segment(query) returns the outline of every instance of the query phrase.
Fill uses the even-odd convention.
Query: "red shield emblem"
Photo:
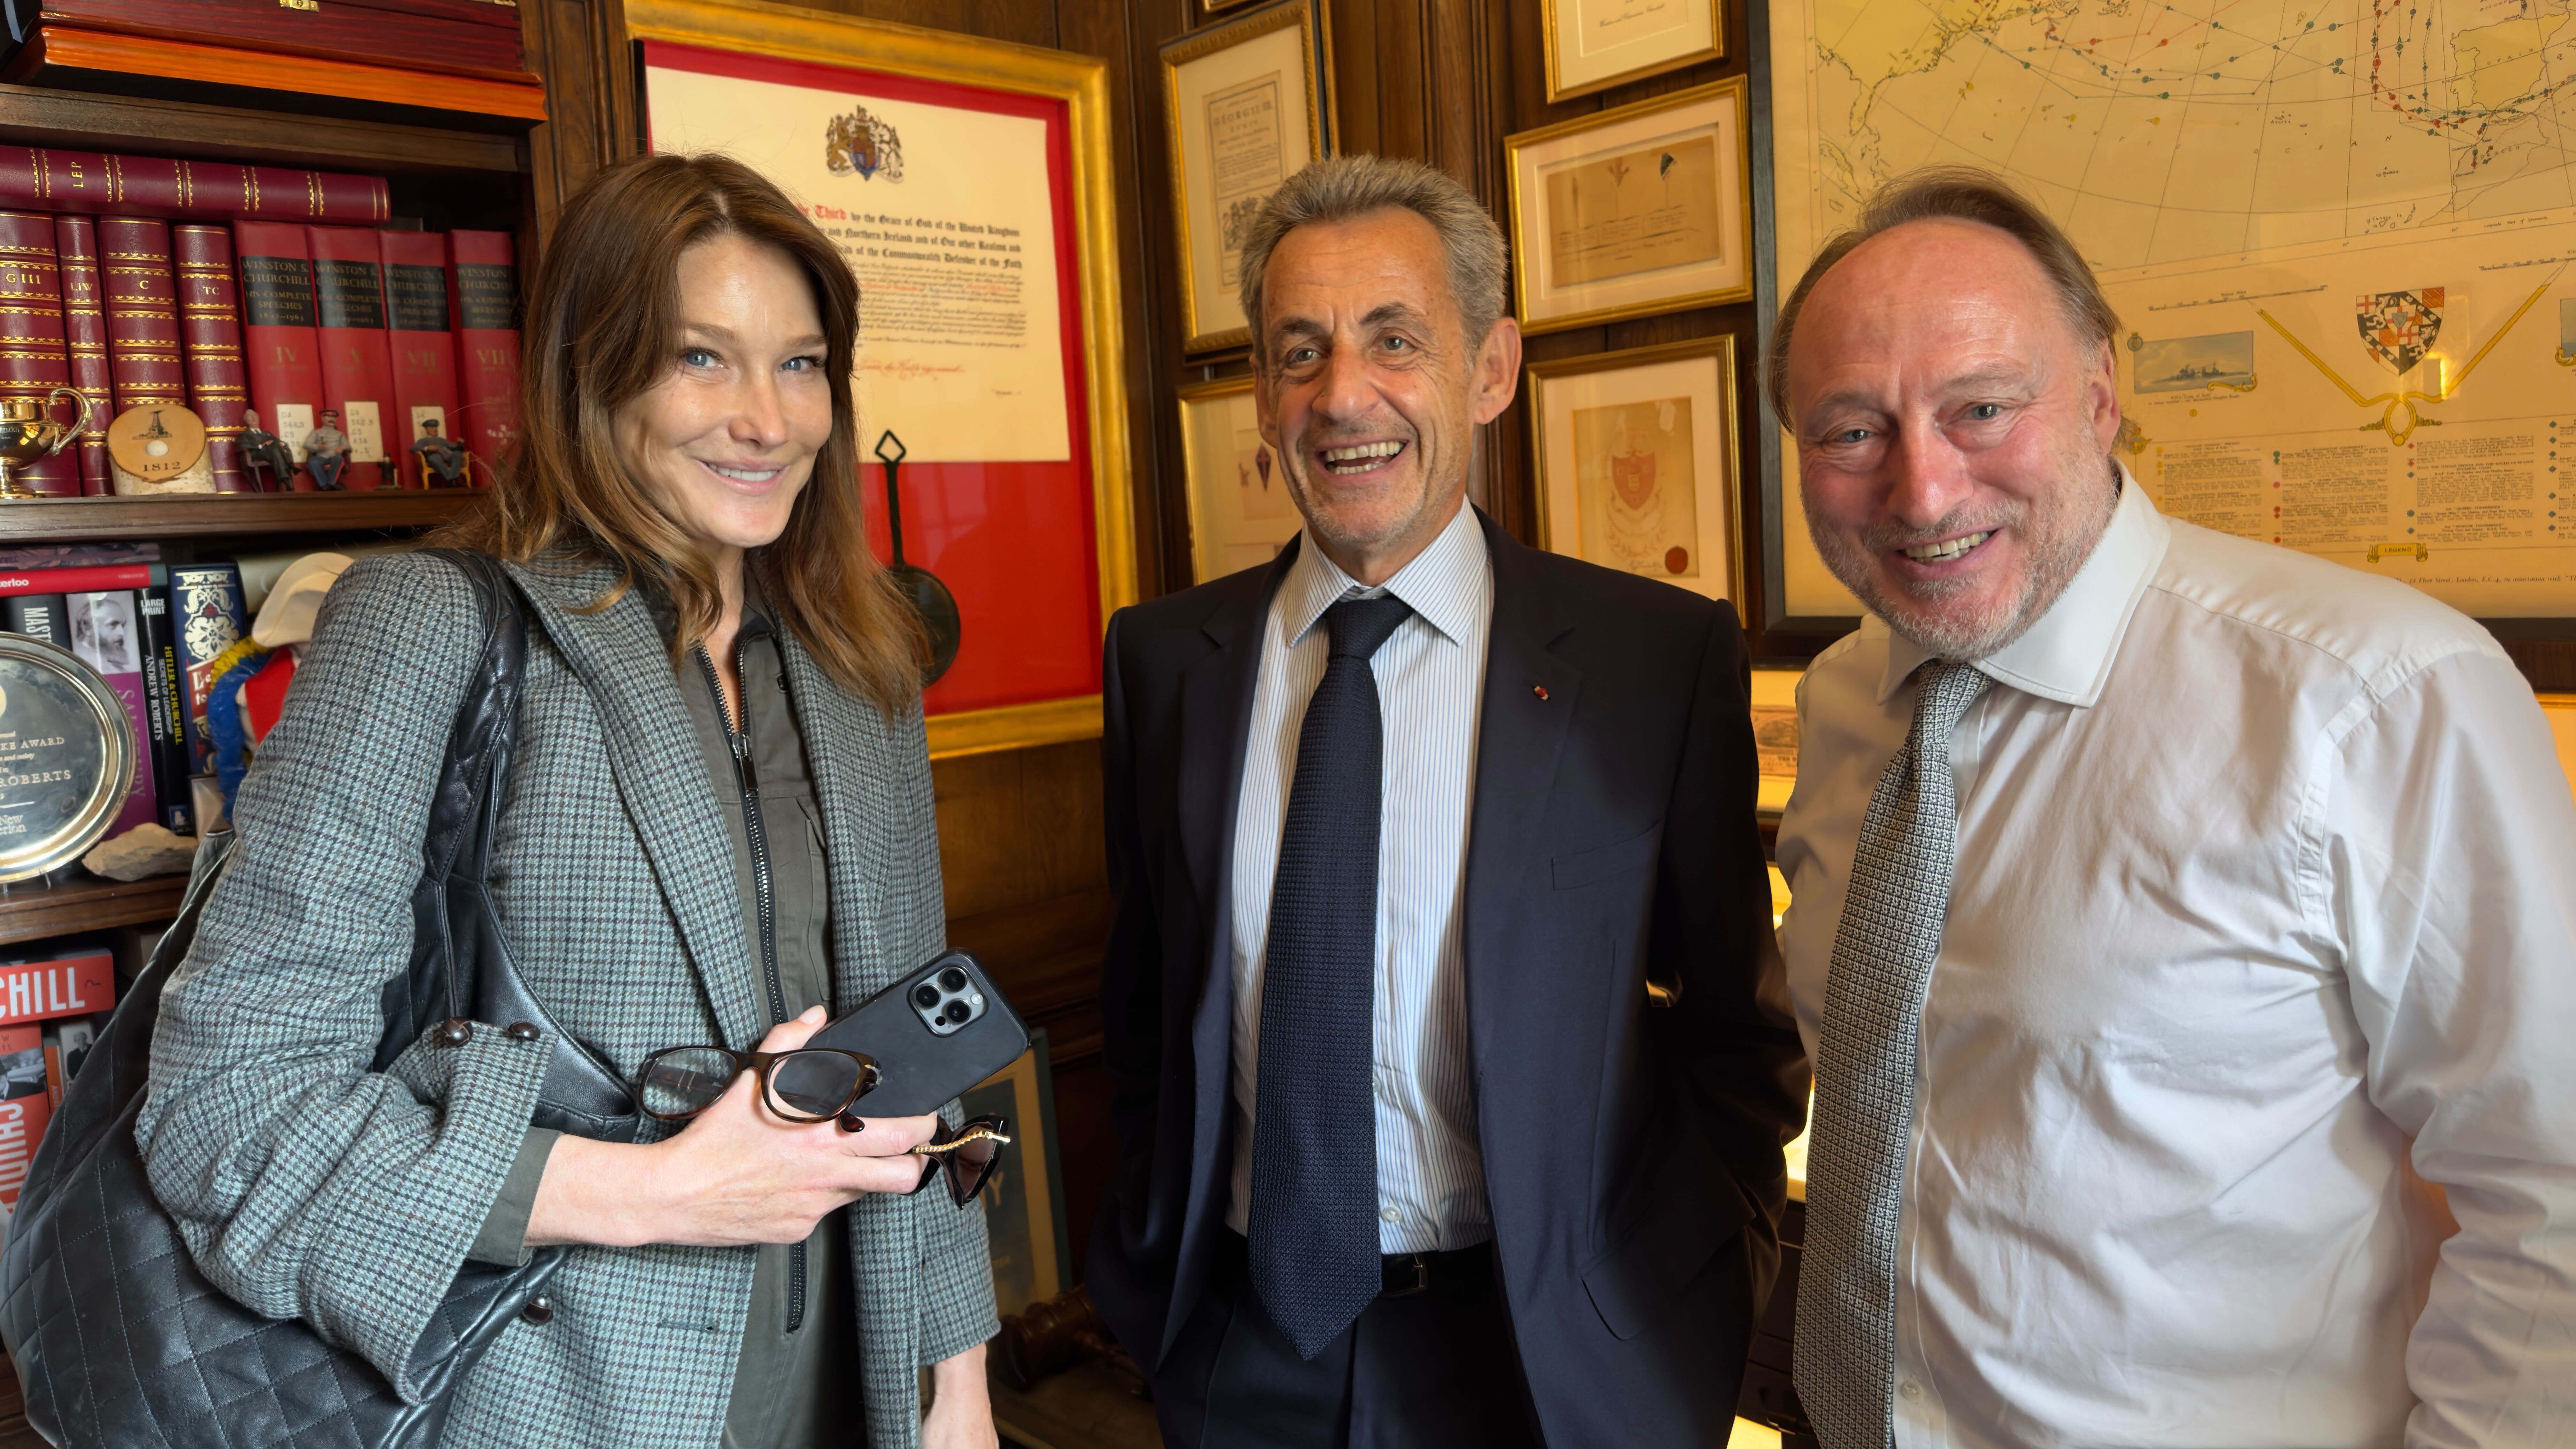
[[[2434,345],[2442,325],[2438,310],[2443,302],[2443,288],[2427,288],[2421,294],[2404,291],[2362,295],[2357,301],[2357,326],[2365,346],[2394,373],[2402,375],[2414,368]]]

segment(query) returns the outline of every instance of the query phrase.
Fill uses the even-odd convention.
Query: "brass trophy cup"
[[[93,413],[88,397],[68,387],[55,387],[41,399],[18,397],[0,399],[0,502],[44,497],[20,483],[14,470],[58,454],[88,428]],[[57,422],[50,416],[53,400],[60,397],[71,397],[79,407],[78,421],[68,424]]]

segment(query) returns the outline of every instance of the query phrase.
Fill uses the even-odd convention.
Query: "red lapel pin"
[[[1544,685],[1533,685],[1533,692],[1536,698],[1542,701],[1547,701],[1551,697]]]

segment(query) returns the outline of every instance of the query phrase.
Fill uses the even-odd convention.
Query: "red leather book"
[[[401,426],[399,436],[388,439],[388,451],[402,487],[446,486],[444,480],[426,472],[421,458],[409,450],[424,434],[423,422],[434,421],[439,435],[454,438],[458,411],[455,341],[449,323],[447,240],[436,233],[386,231],[377,233],[385,271],[394,403],[391,421]]]
[[[316,226],[305,229],[312,254],[325,409],[338,411],[350,458],[339,482],[348,491],[369,491],[383,485],[394,398],[378,233],[373,230]]]
[[[448,233],[453,324],[458,351],[460,408],[456,431],[471,452],[493,469],[505,468],[515,451],[520,423],[520,338],[517,315],[517,285],[512,237],[507,232],[456,231]]]
[[[10,7],[22,27],[59,25],[240,46],[250,49],[471,73],[519,74],[525,59],[516,9],[486,0],[338,0],[311,8],[282,6],[274,0],[16,0]]]
[[[82,493],[94,496],[112,493],[104,432],[112,415],[112,390],[108,358],[106,324],[98,261],[95,222],[91,217],[65,214],[53,218],[60,272],[70,384],[89,400],[92,421],[76,448]]]
[[[69,385],[70,379],[54,229],[51,216],[0,210],[0,398],[32,398],[42,406],[50,389]],[[78,458],[69,450],[49,458],[25,464],[13,470],[22,485],[42,494],[78,496],[81,490]],[[54,412],[69,421],[58,406]]]
[[[234,278],[231,228],[218,224],[177,224],[171,228],[189,403],[206,427],[211,470],[218,493],[248,491],[238,459],[243,410],[248,406],[241,331]]]
[[[106,312],[114,415],[150,403],[185,405],[186,391],[168,224],[158,218],[102,217],[97,224]]]
[[[240,221],[233,226],[241,295],[250,400],[264,427],[300,456],[301,442],[315,424],[323,393],[309,245],[303,225]],[[263,479],[259,482],[271,490],[314,491],[313,478],[299,467],[288,480]]]
[[[53,212],[137,215],[208,219],[266,219],[374,225],[391,214],[385,178],[210,162],[0,146],[0,206],[37,208]]]

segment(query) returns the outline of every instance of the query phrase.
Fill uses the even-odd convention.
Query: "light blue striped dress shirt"
[[[1452,1250],[1485,1241],[1491,1232],[1477,1137],[1463,980],[1464,864],[1494,588],[1487,548],[1474,512],[1464,506],[1433,543],[1378,590],[1362,589],[1306,538],[1268,613],[1236,822],[1232,900],[1234,999],[1231,1081],[1237,1134],[1228,1225],[1243,1233],[1249,1214],[1264,953],[1273,884],[1304,712],[1328,659],[1324,611],[1346,595],[1395,594],[1415,611],[1371,660],[1385,729],[1373,1036],[1375,1129],[1382,1254]]]

